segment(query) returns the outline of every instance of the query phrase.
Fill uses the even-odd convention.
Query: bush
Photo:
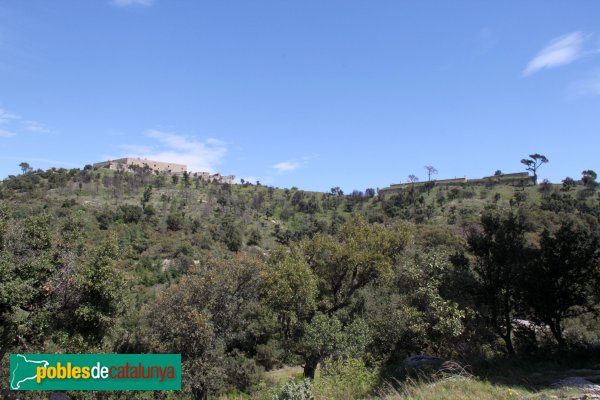
[[[254,229],[250,231],[249,237],[247,243],[248,246],[259,245],[262,239],[260,232],[256,229]]]
[[[100,230],[107,230],[112,222],[114,221],[114,214],[112,211],[108,210],[104,210],[99,213],[95,216],[98,222]]]
[[[288,382],[282,389],[281,393],[272,400],[314,400],[315,398],[313,394],[311,381],[309,379],[297,381],[292,381]]]
[[[281,368],[284,364],[285,351],[277,340],[270,340],[265,344],[260,344],[256,346],[256,354],[255,358],[259,364],[269,370],[276,368]]]
[[[121,205],[120,209],[122,220],[126,223],[136,223],[140,221],[143,214],[143,211],[141,207],[136,205]]]
[[[355,359],[350,359],[334,360],[330,359],[323,363],[320,379],[315,381],[314,392],[317,398],[330,399],[344,399],[365,398],[376,386],[378,382],[378,371],[375,369],[368,370],[362,361]]]
[[[242,392],[251,392],[255,385],[260,379],[264,371],[262,367],[258,366],[254,360],[245,356],[236,350],[233,354],[225,359],[224,367],[225,367],[227,378],[226,383],[230,390],[233,389]]]
[[[168,229],[173,231],[177,231],[181,230],[183,226],[183,222],[184,218],[182,213],[175,212],[168,214],[166,221],[167,227]]]

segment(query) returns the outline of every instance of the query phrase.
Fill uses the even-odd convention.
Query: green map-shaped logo
[[[35,380],[37,376],[37,367],[47,367],[50,363],[45,360],[34,360],[23,355],[19,354],[11,354],[10,359],[11,368],[10,381],[10,386],[12,390],[19,390],[24,382],[31,380]]]

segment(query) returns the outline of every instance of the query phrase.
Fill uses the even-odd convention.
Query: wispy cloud
[[[37,133],[50,133],[50,130],[42,124],[36,121],[25,119],[21,116],[5,109],[0,109],[0,126],[2,126],[0,137],[10,137],[14,136],[18,133],[24,132]]]
[[[0,129],[0,137],[12,137],[16,135],[14,132],[2,129]]]
[[[17,115],[9,112],[4,109],[0,109],[0,124],[5,124],[21,118]]]
[[[314,154],[305,156],[280,162],[270,167],[275,170],[278,174],[282,174],[288,172],[296,170],[305,166],[312,160],[318,158],[318,154]]]
[[[568,64],[582,57],[583,53],[583,43],[585,38],[582,32],[574,32],[554,39],[533,58],[522,72],[523,76],[528,76],[546,68],[554,68]]]
[[[26,120],[22,122],[22,125],[24,129],[30,132],[39,133],[48,133],[52,132],[40,123],[36,121],[30,120]]]
[[[204,141],[170,132],[165,132],[157,130],[148,130],[145,134],[149,137],[156,140],[159,144],[148,146],[128,145],[128,144],[120,146],[126,152],[121,156],[138,157],[145,158],[153,160],[186,164],[189,171],[201,171],[214,172],[214,168],[221,162],[227,151],[225,144],[217,139],[209,139]]]
[[[600,69],[595,74],[585,79],[575,82],[568,87],[568,97],[572,99],[587,96],[591,96],[600,95]]]
[[[154,2],[154,0],[112,0],[112,3],[117,6],[121,7],[136,6],[151,6]]]
[[[281,173],[293,171],[299,168],[302,165],[298,162],[294,161],[284,161],[276,164],[272,166],[278,173]]]

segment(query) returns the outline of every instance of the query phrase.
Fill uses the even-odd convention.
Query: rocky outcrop
[[[427,355],[416,355],[418,356],[413,356],[405,358],[402,363],[404,368],[407,370],[411,370],[416,368],[429,367],[437,368],[441,366],[444,362],[444,360],[438,357],[431,356]]]

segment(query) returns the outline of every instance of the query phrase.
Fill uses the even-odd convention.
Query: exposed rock
[[[403,360],[403,364],[404,368],[408,370],[425,366],[429,366],[438,367],[443,364],[444,360],[440,358],[427,355],[418,355],[414,356],[408,357]]]
[[[568,388],[581,389],[585,391],[589,394],[593,394],[600,395],[600,385],[594,384],[589,380],[583,377],[577,376],[572,377],[568,377],[560,380],[551,385],[551,387],[556,388]]]
[[[165,272],[173,265],[174,261],[173,259],[163,259],[161,265],[161,272]]]

